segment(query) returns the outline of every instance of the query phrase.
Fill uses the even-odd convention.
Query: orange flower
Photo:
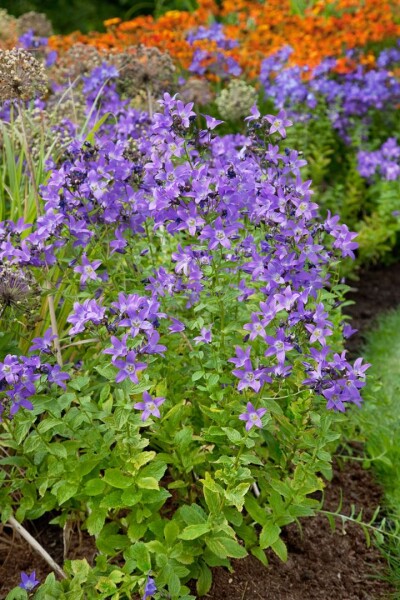
[[[400,33],[400,5],[392,0],[337,0],[333,7],[331,0],[319,0],[302,15],[294,14],[290,0],[271,0],[267,3],[262,3],[257,0],[223,0],[221,9],[215,0],[199,0],[198,8],[192,12],[174,10],[166,13],[157,20],[150,16],[141,16],[123,23],[117,19],[110,19],[104,23],[108,29],[106,34],[92,32],[85,36],[79,33],[51,38],[50,45],[60,53],[78,41],[101,48],[120,50],[132,45],[143,44],[156,47],[169,52],[177,64],[187,69],[191,63],[195,47],[201,47],[208,50],[215,49],[215,44],[209,41],[202,41],[191,45],[185,40],[189,31],[201,25],[206,27],[218,18],[218,22],[227,23],[224,30],[227,38],[237,40],[238,46],[232,51],[217,49],[227,56],[233,56],[250,79],[258,76],[262,59],[286,45],[290,45],[294,49],[290,59],[292,64],[315,66],[328,56],[343,57],[345,50],[398,37]],[[337,68],[345,72],[353,66],[342,58]],[[375,57],[369,52],[362,60],[364,64],[373,66]]]
[[[121,21],[121,19],[117,17],[116,18],[112,18],[104,21],[103,23],[106,28],[111,27],[120,23]]]

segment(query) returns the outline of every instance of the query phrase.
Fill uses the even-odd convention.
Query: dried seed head
[[[243,117],[249,114],[251,108],[254,104],[257,97],[257,93],[255,89],[240,79],[233,79],[223,91],[217,96],[216,103],[219,111],[222,118],[226,120],[235,120]]]
[[[0,266],[0,306],[3,312],[4,308],[21,306],[29,297],[33,293],[34,281],[31,274],[18,267],[10,265]]]
[[[35,36],[42,37],[50,37],[53,33],[52,25],[50,21],[44,13],[38,13],[34,11],[30,11],[20,16],[17,20],[17,24],[18,32],[20,35],[27,32],[27,31],[31,30]]]
[[[180,94],[185,101],[186,102],[193,102],[199,105],[204,105],[208,104],[213,101],[214,97],[210,83],[205,79],[201,79],[192,77],[188,79],[188,80],[181,89]]]
[[[59,83],[64,83],[69,80],[73,81],[82,76],[88,76],[93,69],[101,65],[105,59],[99,51],[93,46],[77,43],[61,56],[55,68],[55,77]]]
[[[29,100],[44,95],[47,90],[47,77],[43,65],[37,61],[33,55],[25,50],[20,48],[14,48],[11,50],[0,50],[0,101],[15,100]]]
[[[154,96],[158,96],[162,91],[166,91],[171,86],[175,69],[171,56],[168,53],[162,52],[157,48],[141,45],[129,47],[125,52],[108,55],[107,60],[117,68],[119,72],[118,86],[120,91],[130,97],[136,96],[139,91],[149,89]]]

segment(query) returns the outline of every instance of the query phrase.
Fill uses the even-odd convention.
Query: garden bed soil
[[[222,568],[216,569],[211,593],[206,597],[211,600],[375,600],[393,597],[393,589],[383,578],[386,564],[375,547],[367,548],[365,536],[359,525],[347,524],[343,527],[341,521],[337,521],[337,529],[333,532],[326,517],[319,515],[314,518],[301,520],[302,533],[296,524],[286,527],[284,537],[289,553],[288,561],[284,564],[272,553],[268,551],[269,567],[264,567],[253,556],[234,563],[234,574]],[[350,514],[352,503],[359,509],[364,508],[364,519],[372,516],[373,509],[379,505],[381,493],[370,472],[362,469],[359,462],[348,461],[342,470],[335,468],[334,478],[326,490],[325,509],[333,511],[338,509],[342,492],[343,498],[342,514]]]
[[[209,600],[377,600],[394,597],[395,590],[384,580],[385,562],[376,548],[367,546],[363,531],[359,526],[352,524],[340,525],[333,532],[326,517],[320,515],[314,518],[301,520],[301,529],[295,524],[288,526],[284,533],[289,552],[288,562],[283,563],[272,553],[268,552],[269,566],[265,567],[252,556],[233,562],[233,572],[220,568],[214,569],[212,591],[205,597]],[[377,315],[400,304],[400,265],[384,268],[377,268],[361,272],[359,280],[351,284],[354,289],[348,297],[356,303],[346,308],[346,313],[351,316],[351,324],[360,331],[349,340],[348,348],[353,355],[359,350],[365,339],[365,332],[374,322]],[[343,497],[342,513],[349,514],[351,505],[356,505],[358,511],[363,508],[364,520],[369,518],[381,501],[381,492],[370,472],[362,469],[359,462],[351,460],[345,462],[341,470],[336,464],[333,481],[326,487],[325,506],[327,510],[335,511]],[[10,527],[4,526],[0,531],[0,600],[4,599],[8,591],[19,583],[21,571],[30,572],[35,569],[38,580],[43,581],[50,571],[48,566]],[[62,532],[58,526],[51,525],[43,519],[25,525],[57,562],[62,565],[64,552]],[[93,538],[83,536],[80,540],[76,532],[72,532],[67,558],[85,558],[91,563],[95,553]]]
[[[358,280],[352,282],[348,282],[352,289],[347,295],[347,299],[354,303],[345,307],[344,312],[351,317],[351,326],[359,331],[348,339],[346,345],[351,356],[361,353],[365,340],[365,334],[375,325],[377,317],[381,314],[400,306],[400,263],[384,267],[380,266],[368,269],[361,270],[358,275]]]
[[[295,524],[285,528],[284,538],[289,550],[289,560],[284,564],[272,553],[268,552],[269,566],[265,567],[252,556],[233,562],[234,572],[221,568],[214,569],[213,586],[206,598],[212,600],[373,600],[389,598],[394,591],[383,578],[386,564],[375,547],[367,548],[363,531],[358,525],[338,523],[336,530],[332,531],[327,518],[321,515],[316,517],[301,520],[301,529]],[[343,470],[336,466],[333,481],[327,486],[325,506],[327,510],[336,511],[343,495],[342,513],[349,514],[351,504],[363,509],[366,520],[380,503],[381,491],[374,481],[371,472],[363,470],[359,462],[349,460],[344,463]],[[4,527],[0,535],[0,598],[3,600],[10,589],[19,583],[21,571],[31,572],[35,568],[37,578],[42,582],[50,571],[48,565],[10,528]],[[63,541],[61,529],[40,519],[36,522],[25,524],[36,538],[59,564],[63,564]],[[76,533],[72,535],[68,558],[85,558],[92,563],[95,551],[92,538],[83,536],[80,542]]]

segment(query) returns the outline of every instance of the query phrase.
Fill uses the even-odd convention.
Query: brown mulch
[[[269,567],[264,567],[253,556],[234,563],[234,574],[220,568],[215,570],[213,587],[207,598],[211,600],[374,600],[394,598],[394,591],[388,583],[381,578],[385,570],[385,563],[376,547],[367,548],[364,533],[358,525],[347,524],[342,529],[341,520],[333,532],[326,517],[319,515],[314,518],[302,519],[302,533],[294,523],[285,529],[285,538],[289,551],[289,560],[284,564],[272,553],[267,554],[270,562]],[[371,511],[379,505],[381,493],[370,472],[362,469],[359,462],[349,461],[343,470],[335,469],[334,479],[327,487],[325,509],[334,511],[339,507],[341,489],[343,494],[343,506],[341,510],[342,514],[350,514],[350,504],[355,504],[359,511],[362,507],[366,511],[365,518],[372,515]]]
[[[343,529],[340,523],[333,532],[325,516],[301,520],[302,531],[294,524],[285,528],[284,536],[289,550],[289,560],[284,564],[272,553],[268,554],[269,566],[265,567],[252,556],[239,561],[233,561],[234,572],[221,568],[214,569],[213,586],[206,598],[213,600],[378,600],[397,597],[395,591],[383,578],[385,570],[385,562],[376,548],[367,548],[363,531],[359,526],[347,523]],[[344,309],[352,317],[351,324],[360,331],[348,341],[348,350],[354,356],[363,344],[366,330],[373,324],[377,315],[400,304],[400,264],[361,272],[359,280],[350,284],[356,289],[347,296],[357,303]],[[351,505],[355,504],[359,510],[363,508],[366,520],[381,502],[381,492],[370,472],[362,469],[359,462],[348,460],[340,470],[336,464],[334,477],[326,490],[326,509],[336,511],[342,494],[343,500],[342,513],[349,514]],[[21,571],[30,572],[35,569],[37,578],[43,582],[50,570],[46,563],[32,551],[23,540],[8,527],[0,525],[0,600],[4,599],[8,591],[19,583]],[[63,563],[63,538],[61,529],[42,518],[35,522],[24,524],[59,564]],[[92,538],[85,536],[80,540],[75,530],[71,537],[67,558],[86,558],[92,563],[95,550]]]
[[[345,307],[344,312],[351,317],[351,324],[353,328],[358,329],[358,333],[350,337],[346,345],[349,351],[350,355],[355,356],[361,349],[365,341],[365,334],[375,323],[377,318],[380,314],[393,309],[400,305],[400,263],[384,267],[382,266],[361,270],[356,281],[347,283],[352,287],[352,291],[347,295],[347,299],[355,303]]]
[[[6,525],[0,526],[0,600],[4,599],[8,591],[20,583],[20,573],[24,571],[30,574],[34,569],[36,572],[36,579],[43,583],[51,570],[47,563],[10,527]],[[45,549],[61,567],[64,561],[64,547],[63,530],[57,525],[50,525],[49,521],[56,515],[48,515],[33,522],[24,523],[24,526],[31,534]],[[86,558],[92,565],[96,550],[94,538],[84,534],[79,536],[76,526],[68,536],[68,547],[65,558],[72,559]]]

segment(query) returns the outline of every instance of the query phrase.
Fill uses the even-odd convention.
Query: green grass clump
[[[386,314],[379,318],[375,329],[368,334],[366,346],[361,353],[367,362],[372,363],[368,373],[368,381],[364,394],[365,402],[362,411],[354,411],[351,420],[356,429],[355,438],[364,443],[366,454],[365,466],[372,466],[384,491],[384,505],[382,511],[392,529],[398,531],[400,527],[400,309]],[[390,568],[388,576],[398,591],[400,598],[400,542],[387,539],[380,549],[388,560]]]

